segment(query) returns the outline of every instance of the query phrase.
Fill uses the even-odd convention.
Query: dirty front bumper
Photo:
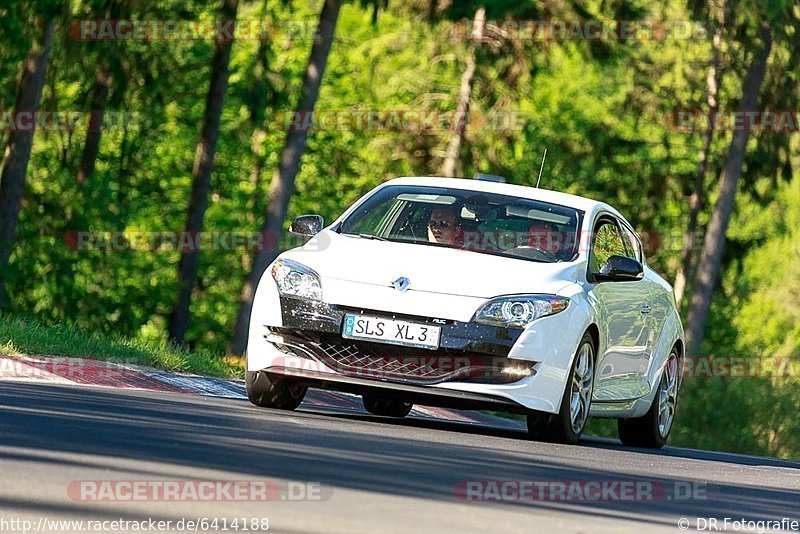
[[[428,385],[454,381],[493,384],[513,383],[534,372],[534,363],[508,359],[508,353],[523,330],[421,316],[400,315],[377,310],[365,310],[289,298],[280,298],[282,327],[264,327],[263,338],[286,355],[311,360],[343,376],[419,385]],[[344,338],[341,334],[344,317],[349,313],[376,316],[441,327],[439,347],[434,350]]]

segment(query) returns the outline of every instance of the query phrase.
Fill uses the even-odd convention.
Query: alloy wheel
[[[668,435],[674,419],[675,410],[677,399],[677,356],[673,351],[669,357],[664,369],[664,374],[660,383],[658,403],[658,429],[661,436],[664,437]]]
[[[591,400],[594,365],[593,350],[590,343],[585,343],[581,348],[577,356],[578,360],[574,368],[572,379],[570,402],[570,419],[573,431],[577,434],[581,433],[588,418],[589,408]]]

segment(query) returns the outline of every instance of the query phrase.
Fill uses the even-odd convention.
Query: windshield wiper
[[[375,240],[382,241],[388,241],[388,239],[378,236],[370,234],[360,233],[359,232],[358,237],[365,239]]]

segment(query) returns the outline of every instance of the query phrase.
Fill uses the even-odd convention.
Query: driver
[[[461,236],[460,218],[451,207],[445,207],[437,206],[432,211],[427,225],[429,242],[438,243],[454,246],[460,246]]]

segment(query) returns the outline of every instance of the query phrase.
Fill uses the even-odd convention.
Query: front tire
[[[271,375],[263,371],[246,371],[246,378],[245,382],[248,399],[256,406],[289,410],[294,410],[300,405],[308,388],[300,385],[288,378]]]
[[[647,413],[643,417],[618,420],[618,434],[623,445],[659,449],[663,447],[667,441],[673,424],[678,393],[678,355],[674,348],[668,358],[664,368],[657,392]]]
[[[381,398],[366,394],[362,396],[362,401],[365,409],[370,413],[374,415],[399,418],[402,418],[408,415],[413,407],[413,403],[398,400]]]
[[[528,413],[527,418],[528,432],[531,438],[570,444],[574,444],[579,441],[587,422],[590,408],[594,382],[595,349],[594,342],[590,333],[586,331],[579,344],[572,365],[568,381],[562,398],[560,411],[556,414],[549,414],[538,412]]]

